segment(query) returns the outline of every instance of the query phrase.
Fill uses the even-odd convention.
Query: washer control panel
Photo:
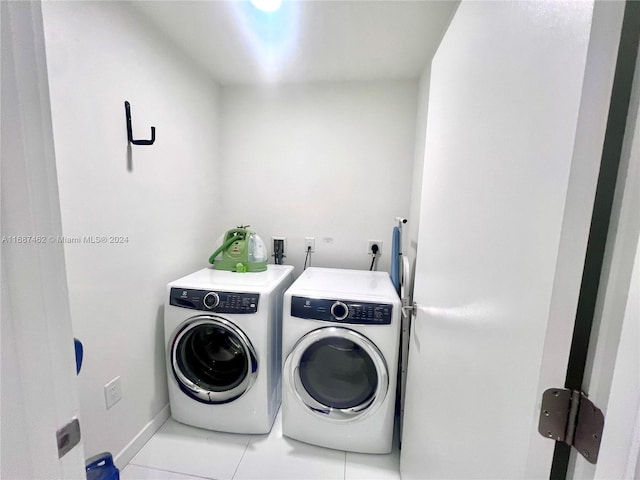
[[[344,300],[328,299],[320,299],[305,297],[291,296],[291,316],[299,318],[335,322],[354,324],[376,324],[385,325],[391,323],[393,308],[393,304],[387,304],[363,302],[356,302]]]
[[[259,293],[248,293],[226,292],[191,289],[171,288],[170,295],[170,305],[215,313],[240,314],[248,314],[257,313],[259,298]]]

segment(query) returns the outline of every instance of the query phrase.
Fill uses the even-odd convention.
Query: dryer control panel
[[[226,292],[191,289],[175,288],[171,288],[170,295],[170,305],[215,313],[238,314],[248,314],[257,313],[259,298],[259,293],[248,293]]]
[[[353,324],[375,324],[386,325],[391,323],[393,308],[393,304],[386,304],[330,299],[320,299],[305,297],[291,296],[291,316],[299,318]]]

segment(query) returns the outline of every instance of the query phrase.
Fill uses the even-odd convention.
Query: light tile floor
[[[184,425],[169,419],[121,472],[121,480],[200,480],[204,479],[229,480],[399,480],[399,452],[396,446],[389,455],[369,455],[328,449],[307,444],[283,437],[280,412],[269,435],[242,435],[208,431]]]

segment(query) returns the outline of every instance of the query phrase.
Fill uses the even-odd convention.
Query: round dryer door
[[[290,383],[295,389],[298,398],[310,409],[321,414],[326,418],[332,418],[340,420],[354,420],[373,413],[384,400],[388,389],[389,377],[386,363],[379,349],[367,338],[355,331],[339,327],[328,327],[312,331],[300,339],[287,359],[285,369]]]
[[[188,319],[177,328],[170,341],[169,360],[174,376],[182,390],[195,400],[212,404],[229,402],[243,395],[253,384],[257,375],[258,365],[256,352],[245,333],[229,320],[211,315],[204,315]]]

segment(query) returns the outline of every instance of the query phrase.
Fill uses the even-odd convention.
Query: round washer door
[[[360,419],[374,412],[384,400],[387,394],[389,379],[387,365],[379,349],[369,339],[357,332],[343,327],[326,327],[311,332],[300,339],[285,362],[285,371],[290,385],[295,391],[297,397],[306,407],[326,418],[341,420],[351,420]]]
[[[170,367],[178,384],[185,394],[198,401],[211,404],[230,402],[238,398],[251,388],[257,376],[258,368],[257,356],[254,348],[245,333],[238,327],[227,319],[212,315],[203,315],[190,318],[179,326],[173,333],[168,354]]]

